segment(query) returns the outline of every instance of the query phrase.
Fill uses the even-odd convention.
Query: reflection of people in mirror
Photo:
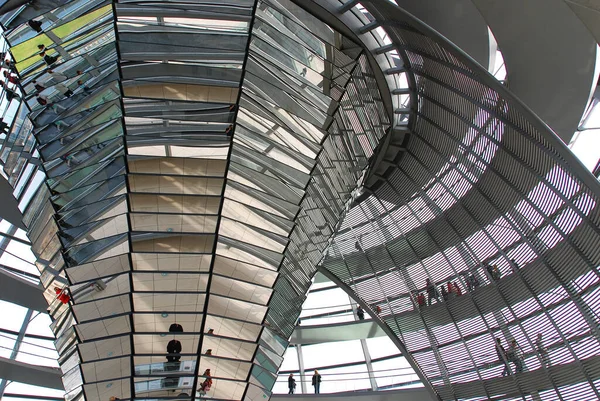
[[[64,290],[58,287],[54,287],[55,293],[57,294],[57,298],[60,302],[64,304],[68,304],[70,300],[70,297],[65,288]]]
[[[205,393],[209,391],[212,385],[212,380],[211,376],[210,369],[206,369],[203,375],[204,376],[206,377],[202,384],[200,386],[200,390]]]

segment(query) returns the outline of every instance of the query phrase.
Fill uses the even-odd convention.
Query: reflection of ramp
[[[373,392],[374,391],[354,392],[347,392],[328,394],[322,394],[316,395],[312,394],[304,395],[306,394],[288,395],[274,394],[271,398],[272,401],[313,401],[317,398],[321,399],[326,398],[331,400],[335,399],[357,401],[432,401],[433,399],[425,388],[418,388],[414,389],[410,389]]]
[[[547,370],[541,369],[505,377],[496,377],[481,381],[480,380],[453,384],[452,389],[447,386],[435,386],[436,391],[441,395],[443,399],[487,397],[488,396],[500,399],[508,398],[545,391],[553,388],[566,386],[588,381],[582,374],[580,362],[573,362],[568,364],[554,366]],[[596,377],[600,369],[600,357],[596,356],[580,361],[587,372],[593,372],[591,377]]]
[[[363,321],[355,321],[322,325],[314,326],[297,326],[290,340],[292,344],[309,344],[329,342],[362,339],[385,336],[384,332],[373,320],[367,320]]]

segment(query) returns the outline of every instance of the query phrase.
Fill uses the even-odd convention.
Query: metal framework
[[[182,399],[255,400],[268,398],[316,267],[329,247],[321,270],[368,308],[381,309],[379,323],[394,340],[434,397],[441,399],[599,399],[600,353],[598,322],[600,237],[598,206],[600,187],[549,129],[480,66],[434,31],[386,0],[340,2],[332,0],[215,0],[210,2],[65,0],[37,0],[1,17],[23,93],[15,124],[4,139],[0,156],[9,183],[16,189],[50,309],[68,401]],[[438,286],[450,281],[463,283],[467,273],[477,276],[480,286],[464,296],[418,310],[412,298],[427,276]],[[494,338],[517,339],[527,372],[497,378],[506,361],[496,358]],[[533,339],[542,330],[548,363]],[[497,264],[504,277],[492,279],[485,264]],[[362,182],[368,191],[358,198],[355,189]]]
[[[599,270],[598,183],[565,148],[547,127],[468,57],[429,28],[385,2],[364,3],[374,24],[386,30],[395,46],[405,57],[404,69],[415,75],[414,90],[418,105],[408,131],[410,138],[401,154],[389,153],[370,182],[372,195],[347,214],[323,264],[324,273],[361,299],[364,307],[381,308],[381,324],[412,357],[441,399],[595,399],[599,397]],[[419,308],[415,295],[426,290],[426,277],[438,287],[456,282],[465,295]],[[515,338],[521,355],[520,366],[497,356],[494,339],[500,338],[505,347]],[[489,266],[498,265],[502,278],[492,277]],[[468,292],[470,274],[477,278],[478,286]],[[500,377],[507,362],[513,375]],[[541,345],[536,342],[538,332],[543,334]]]

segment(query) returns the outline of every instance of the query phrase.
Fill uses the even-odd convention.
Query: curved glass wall
[[[75,1],[26,5],[3,20],[24,95],[22,126],[32,135],[31,151],[41,169],[22,209],[50,308],[67,400],[141,399],[170,398],[261,399],[269,396],[290,335],[315,268],[340,213],[389,124],[367,55],[355,41],[287,2],[245,1],[185,6],[167,1],[150,5],[125,1],[117,3]],[[15,147],[7,151],[13,163],[3,166],[19,176],[29,160]]]

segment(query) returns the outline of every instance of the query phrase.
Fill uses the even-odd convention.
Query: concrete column
[[[308,394],[307,389],[307,387],[305,379],[306,378],[304,368],[304,364],[302,350],[300,343],[296,345],[296,346],[299,370],[299,374],[300,378],[299,378],[301,386],[301,390],[303,394]]]

